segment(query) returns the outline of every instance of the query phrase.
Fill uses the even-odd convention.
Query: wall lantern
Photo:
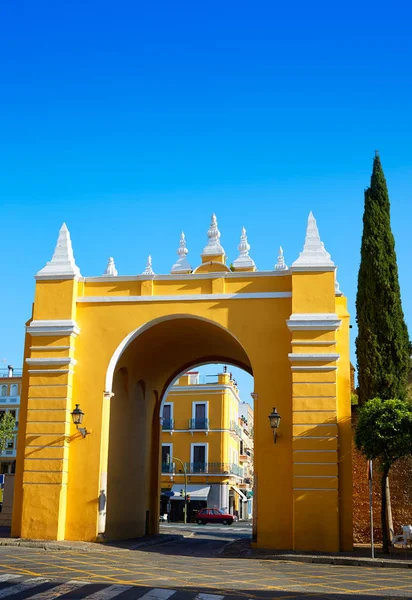
[[[80,432],[84,439],[85,436],[86,438],[86,435],[92,433],[89,431],[84,427],[79,427],[82,423],[84,415],[84,413],[81,409],[79,404],[76,404],[76,406],[74,410],[73,410],[71,414],[73,422],[76,426],[77,430]]]
[[[281,417],[276,408],[273,408],[272,412],[269,416],[270,426],[272,428],[274,435],[274,443],[276,443],[277,434],[277,430],[279,426]]]

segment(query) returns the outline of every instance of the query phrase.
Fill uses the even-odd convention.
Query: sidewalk
[[[158,534],[136,539],[117,541],[87,542],[59,541],[39,540],[16,538],[0,538],[0,546],[35,548],[50,551],[62,550],[69,551],[92,552],[113,552],[138,550],[155,545],[161,545],[182,538],[182,535],[173,534]]]
[[[380,546],[375,547],[375,558],[371,559],[371,550],[370,546],[364,545],[355,545],[352,553],[347,552],[329,553],[317,553],[303,552],[299,553],[292,551],[277,551],[251,548],[250,540],[241,539],[230,543],[222,551],[221,556],[228,558],[251,559],[277,561],[291,561],[295,562],[349,566],[355,566],[378,567],[412,569],[412,548],[407,551],[397,548],[391,549],[391,555],[385,555],[383,554]]]

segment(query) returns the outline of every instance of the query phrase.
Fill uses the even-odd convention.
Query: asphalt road
[[[72,550],[44,550],[21,547],[0,547],[0,599],[17,600],[25,598],[32,600],[74,599],[105,600],[112,598],[118,600],[236,600],[283,598],[287,600],[329,600],[353,598],[410,598],[412,590],[412,569],[352,567],[250,559],[228,558],[220,553],[229,538],[245,535],[240,525],[223,529],[217,526],[177,528],[187,536],[161,545],[151,546],[135,551],[101,546],[90,551]]]

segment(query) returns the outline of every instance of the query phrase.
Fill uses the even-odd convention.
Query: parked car
[[[234,519],[233,515],[225,513],[218,509],[214,509],[207,508],[200,510],[197,514],[196,518],[198,524],[206,525],[208,523],[221,523],[225,525],[231,525]]]

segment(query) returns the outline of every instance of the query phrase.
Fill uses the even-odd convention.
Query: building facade
[[[254,377],[254,487],[253,542],[258,548],[291,549],[298,551],[346,551],[352,548],[352,496],[349,313],[335,273],[337,268],[321,239],[313,214],[309,215],[302,252],[288,267],[281,248],[268,270],[258,270],[249,254],[246,232],[242,230],[238,259],[222,247],[216,216],[212,217],[200,260],[193,266],[188,263],[185,236],[180,237],[179,257],[168,274],[156,274],[149,256],[143,274],[118,274],[111,258],[103,275],[84,277],[75,261],[68,228],[62,225],[53,257],[36,275],[35,297],[26,330],[13,515],[12,536],[64,540],[121,539],[159,532],[161,442],[160,415],[172,382],[190,369],[203,364],[234,364]],[[84,415],[82,428],[77,428],[70,415],[78,404]],[[276,439],[269,418],[275,406],[281,419]],[[152,224],[154,250],[157,228]],[[268,253],[273,253],[273,239],[269,240]]]
[[[17,433],[19,417],[20,399],[22,380],[22,375],[21,370],[15,370],[11,365],[5,370],[0,371],[0,420],[5,413],[11,412],[16,422],[16,434],[12,440],[7,441],[5,450],[0,456],[0,474],[14,474],[16,466],[17,438]]]
[[[168,515],[168,519],[172,521],[183,520],[185,501],[185,478],[188,498],[187,521],[195,521],[197,512],[202,508],[219,508],[240,518],[248,518],[253,480],[253,476],[245,479],[242,464],[245,460],[243,447],[250,447],[250,443],[244,440],[249,436],[241,426],[239,407],[243,404],[240,399],[237,385],[225,367],[224,372],[220,373],[207,383],[201,383],[198,371],[189,372],[179,378],[171,388],[163,405],[162,412],[161,500],[160,505],[161,515]]]

